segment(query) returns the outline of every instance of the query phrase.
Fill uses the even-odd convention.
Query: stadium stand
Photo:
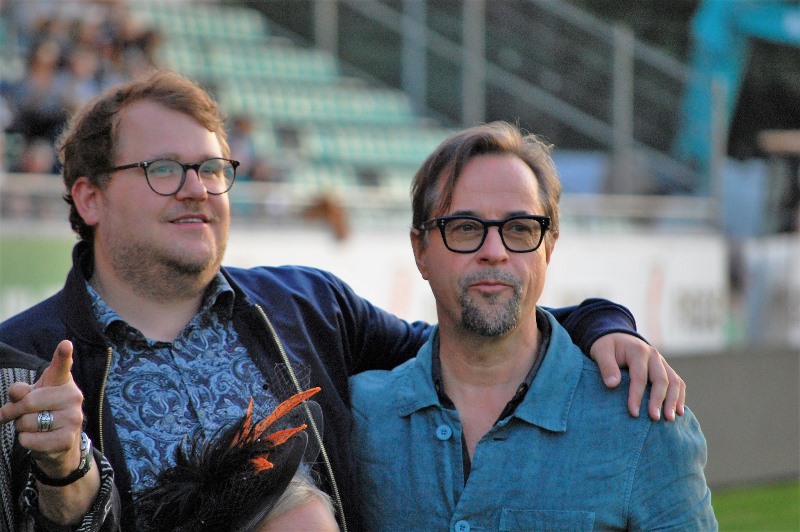
[[[414,113],[409,97],[400,90],[375,86],[363,80],[343,75],[336,61],[329,53],[304,46],[285,37],[274,35],[267,20],[259,12],[243,7],[212,5],[153,5],[139,3],[132,5],[134,16],[146,24],[151,24],[166,35],[157,56],[163,64],[200,80],[213,89],[226,112],[233,116],[247,116],[253,123],[252,142],[259,157],[267,158],[275,170],[269,178],[250,176],[251,184],[238,188],[259,187],[258,181],[271,180],[286,183],[282,196],[299,208],[319,195],[343,196],[347,205],[383,218],[380,208],[393,202],[404,206],[408,200],[408,187],[415,168],[450,131]],[[270,191],[253,188],[246,195],[251,198],[266,194],[264,201],[273,209],[274,188]],[[219,40],[219,33],[234,35],[231,39]]]
[[[416,115],[406,93],[342,74],[334,56],[275,33],[268,20],[254,9],[206,1],[162,2],[126,0],[124,21],[118,11],[97,11],[93,1],[83,0],[103,29],[103,38],[97,40],[97,57],[102,57],[106,41],[116,42],[120,63],[113,68],[102,65],[109,74],[104,80],[99,66],[94,77],[102,81],[91,89],[96,93],[112,83],[140,72],[142,62],[174,69],[197,80],[213,92],[230,118],[233,157],[247,161],[240,170],[236,190],[231,193],[235,214],[250,218],[299,214],[321,196],[339,199],[353,215],[385,220],[394,208],[406,216],[409,184],[414,171],[428,153],[451,131],[429,118]],[[33,9],[18,0],[3,11],[0,27],[1,56],[6,67],[0,77],[4,96],[29,75],[30,59],[38,42],[59,38],[63,64],[76,45],[51,29],[80,26],[73,13],[53,9],[26,29],[21,20]],[[5,152],[11,172],[25,171],[21,161],[33,139],[12,131],[7,137]],[[122,39],[135,30],[138,54],[128,51],[135,46]],[[136,65],[125,62],[130,56]],[[247,125],[237,132],[240,122]],[[8,104],[15,111],[16,101]]]

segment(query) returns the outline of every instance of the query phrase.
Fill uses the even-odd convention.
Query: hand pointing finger
[[[58,345],[55,351],[50,365],[46,368],[38,382],[35,385],[36,388],[51,386],[59,386],[68,382],[71,377],[70,371],[72,366],[72,362],[73,344],[68,340],[62,340]]]

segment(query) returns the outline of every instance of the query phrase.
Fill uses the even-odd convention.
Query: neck
[[[94,272],[89,282],[106,303],[129,324],[140,331],[149,339],[169,342],[173,341],[198,311],[202,302],[205,291],[211,279],[203,280],[196,276],[190,280],[179,277],[156,276],[160,279],[168,279],[168,282],[128,282],[120,277],[117,272],[104,268],[96,263]]]
[[[490,337],[480,336],[458,329],[440,326],[439,332],[440,342],[440,358],[445,386],[448,380],[455,386],[471,386],[483,388],[503,387],[509,385],[515,388],[526,377],[536,357],[541,340],[534,315],[513,331],[500,337]]]
[[[475,338],[460,331],[456,334],[447,334],[440,329],[440,356],[443,386],[446,394],[453,402],[461,418],[468,454],[472,457],[479,441],[491,428],[497,420],[508,402],[512,399],[533,365],[539,348],[540,337],[535,321],[523,331],[519,329],[501,338]]]

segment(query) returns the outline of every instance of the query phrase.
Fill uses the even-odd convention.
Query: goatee
[[[520,306],[522,291],[522,281],[512,274],[503,270],[495,269],[490,269],[468,275],[459,281],[459,302],[462,308],[461,321],[464,328],[481,336],[494,337],[501,336],[511,331],[517,326],[520,316]],[[501,281],[511,286],[513,291],[511,297],[503,304],[500,299],[507,296],[496,293],[481,295],[483,306],[473,299],[469,292],[469,285],[486,280],[494,280]],[[493,308],[498,305],[502,305],[498,308]]]

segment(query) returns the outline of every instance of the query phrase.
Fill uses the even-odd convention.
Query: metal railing
[[[635,38],[627,28],[610,24],[562,0],[533,0],[517,2],[474,0],[461,3],[431,3],[412,0],[397,2],[350,0],[318,0],[314,5],[316,45],[336,53],[341,60],[367,72],[387,84],[400,86],[414,99],[416,108],[464,127],[495,118],[514,121],[563,145],[575,142],[611,152],[615,167],[607,184],[607,192],[628,194],[688,190],[699,180],[696,172],[670,154],[677,114],[688,73],[685,64]],[[379,48],[384,66],[374,61]],[[369,55],[362,51],[376,49]]]

